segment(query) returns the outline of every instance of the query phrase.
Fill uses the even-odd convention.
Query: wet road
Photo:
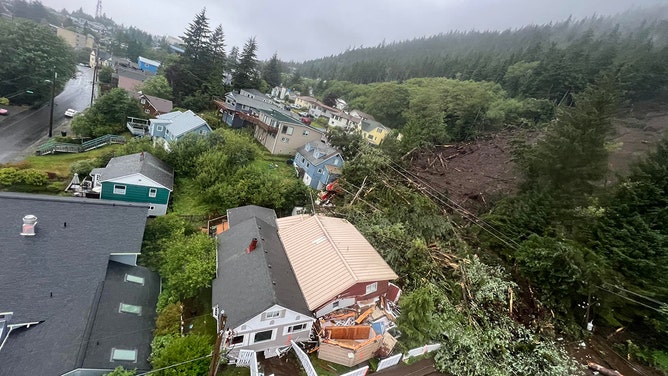
[[[0,163],[5,163],[21,159],[24,150],[40,140],[46,141],[48,135],[50,111],[49,102],[38,109],[31,109],[11,116],[0,123]],[[90,103],[91,87],[93,72],[89,67],[77,66],[77,72],[76,77],[68,81],[64,89],[55,99],[53,126],[54,130],[61,122],[65,121],[64,112],[69,108],[81,111],[88,107]]]

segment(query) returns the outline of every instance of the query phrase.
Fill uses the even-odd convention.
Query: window
[[[143,277],[133,275],[129,274],[125,274],[124,282],[129,282],[137,284],[144,285],[144,281],[145,281]]]
[[[157,189],[155,188],[150,188],[149,191],[148,196],[152,198],[155,198],[157,195]]]
[[[332,163],[334,164],[332,165],[338,165],[339,163],[339,161],[337,157],[336,159],[334,159]]]
[[[141,104],[145,104],[146,103],[146,99],[144,98],[143,97],[140,101]]]
[[[374,136],[370,134],[366,137],[369,139],[374,139]]]
[[[267,330],[269,331],[258,332],[254,334],[254,343],[256,343],[271,340],[273,334],[273,330]]]
[[[128,313],[132,314],[141,315],[142,307],[140,306],[130,304],[120,303],[119,312],[124,313]]]
[[[317,173],[318,172],[320,174],[324,173],[323,172],[323,170],[322,169],[318,169]]]
[[[205,130],[201,129],[203,130],[199,130],[199,134],[202,135],[206,134],[205,133]]]
[[[144,111],[147,115],[148,113],[149,115],[150,111],[149,109],[145,109]]]
[[[270,311],[272,312],[267,312],[265,315],[266,319],[279,318],[280,316],[280,311]]]
[[[159,131],[163,131],[163,126],[157,126],[156,130]]]
[[[369,294],[377,291],[377,282],[374,282],[374,283],[366,285],[366,293],[364,294]]]
[[[281,141],[285,143],[289,143],[289,140],[291,139],[284,137],[283,138],[282,136]]]
[[[137,358],[137,350],[121,349],[112,348],[111,361],[123,361],[136,362]]]
[[[334,308],[338,308],[339,307],[339,303],[341,302],[338,301],[336,301],[332,303],[332,307]]]
[[[303,163],[305,163],[305,159],[303,156],[301,159],[302,164]]]
[[[286,126],[284,125],[282,129],[282,133],[284,134],[291,135],[293,134],[294,128],[292,127]]]
[[[304,130],[302,134],[303,136],[307,136],[309,135],[309,131],[308,130]]]
[[[124,185],[114,185],[113,192],[114,194],[125,195],[126,193],[126,186]]]
[[[231,345],[234,345],[243,343],[244,337],[244,335],[239,335],[241,336],[236,336],[232,338]]]
[[[289,333],[291,333],[301,331],[306,329],[307,325],[306,323],[302,323],[302,324],[290,326],[287,331]]]

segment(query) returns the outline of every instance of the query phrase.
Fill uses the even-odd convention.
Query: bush
[[[33,169],[26,169],[24,170],[20,170],[19,172],[22,182],[28,185],[39,186],[43,186],[47,184],[48,180],[48,175],[46,172],[40,171]]]
[[[180,330],[182,307],[182,303],[178,302],[169,304],[160,311],[156,320],[156,328],[154,334],[156,336],[162,336],[172,334],[179,334]]]
[[[7,167],[9,168],[4,168],[0,169],[0,185],[10,186],[18,183],[21,181],[19,173],[17,169],[12,167]]]
[[[97,159],[85,159],[87,160],[82,160],[74,162],[70,165],[70,171],[72,175],[76,173],[81,178],[88,176],[93,169],[101,166]]]

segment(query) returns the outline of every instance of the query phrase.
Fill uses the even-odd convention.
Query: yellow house
[[[317,104],[317,99],[314,98],[309,96],[297,96],[295,100],[295,105],[299,106],[301,108],[305,108],[310,109],[316,102]]]
[[[357,130],[361,132],[362,136],[370,143],[374,145],[379,145],[388,134],[389,136],[391,129],[378,122],[374,120],[368,119],[361,119],[357,126]]]

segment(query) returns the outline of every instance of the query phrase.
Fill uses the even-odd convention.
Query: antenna
[[[96,13],[96,18],[98,19],[102,17],[102,0],[97,0]]]

